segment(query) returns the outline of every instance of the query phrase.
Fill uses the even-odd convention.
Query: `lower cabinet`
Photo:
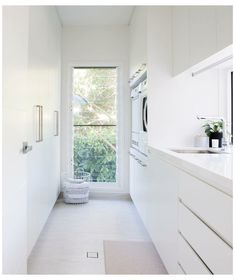
[[[147,215],[147,192],[146,192],[148,185],[147,181],[148,179],[148,173],[147,175],[148,169],[148,161],[147,157],[141,154],[137,151],[133,149],[131,149],[130,156],[130,194],[133,201],[143,222],[146,227]]]
[[[178,186],[177,169],[166,162],[160,159],[158,155],[154,149],[150,148],[149,152],[148,171],[148,185],[146,189],[148,201],[147,208],[147,218],[146,227],[156,248],[169,274],[178,274],[177,257],[177,202]]]
[[[149,234],[169,274],[232,274],[232,262],[233,258],[232,241],[232,197],[224,193],[195,177],[179,169],[161,158],[156,150],[149,147],[149,153],[147,161],[147,166],[142,166],[135,158],[135,156],[130,156],[130,192],[132,199]]]
[[[199,262],[196,263],[190,262],[191,267],[188,271],[188,273],[193,274],[203,272],[202,266],[203,267],[213,274],[228,274],[232,273],[232,248],[225,243],[210,227],[203,222],[186,207],[180,202],[179,205],[179,229],[180,233],[188,243],[190,247],[194,250],[195,254],[201,259],[201,265],[199,266]],[[180,262],[184,270],[186,270],[185,265],[187,266],[187,263]]]
[[[179,256],[178,260],[187,274],[203,273],[203,271],[208,271],[212,274],[232,274],[232,263],[233,259],[232,240],[232,226],[233,222],[232,217],[232,197],[218,190],[206,183],[184,172],[179,171],[180,182],[178,196],[179,196],[178,215],[179,222],[178,227],[180,234],[192,249],[196,255],[200,258],[201,262],[189,262],[189,258],[183,257],[182,250],[182,241],[179,242]],[[202,265],[196,265],[200,263]]]

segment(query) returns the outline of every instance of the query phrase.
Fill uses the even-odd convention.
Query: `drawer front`
[[[230,245],[232,245],[232,240],[233,232],[232,228],[233,222],[232,198],[218,190],[196,178],[187,174],[183,172],[181,174],[179,192],[179,197],[183,202],[186,205],[198,216],[208,225]]]
[[[211,273],[207,267],[205,265],[200,259],[194,251],[190,246],[183,238],[179,233],[178,240],[179,258],[179,262],[183,269],[184,273],[189,274],[211,274]]]
[[[216,234],[206,225],[199,219],[188,209],[181,203],[179,203],[179,229],[181,233],[190,245],[194,250],[200,257],[213,274],[232,274],[232,248],[229,246]]]

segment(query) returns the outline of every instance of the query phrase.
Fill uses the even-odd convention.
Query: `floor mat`
[[[168,274],[161,260],[159,255],[154,246],[152,242],[138,241],[116,241],[104,240],[104,248],[105,264],[105,268],[106,274]]]

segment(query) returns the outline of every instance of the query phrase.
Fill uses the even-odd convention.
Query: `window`
[[[91,173],[91,180],[94,182],[116,182],[116,154],[117,132],[116,134],[117,118],[116,102],[117,92],[117,68],[113,67],[75,67],[73,70],[73,166],[74,171],[79,170],[83,170]]]

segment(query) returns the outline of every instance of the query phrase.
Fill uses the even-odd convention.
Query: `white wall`
[[[55,137],[53,129],[54,125],[54,110],[60,110],[60,33],[61,29],[55,9],[51,7],[27,7],[8,6],[3,8],[3,134],[3,273],[27,273],[27,258],[39,235],[56,200],[59,193],[60,181],[60,137]],[[43,105],[44,109],[43,121],[44,135],[43,142],[35,143],[35,116],[34,105]],[[22,154],[22,144],[25,140],[33,147],[32,151],[27,154]]]
[[[130,76],[132,76],[138,69],[140,65],[147,62],[147,7],[143,6],[138,6],[134,8],[134,10],[130,24],[129,28],[130,30],[130,36],[129,54]]]
[[[220,107],[219,77],[218,70],[211,70],[192,78],[190,70],[177,76],[173,77],[172,72],[172,8],[168,6],[160,7],[148,7],[147,37],[148,73],[148,83],[149,125],[149,145],[153,147],[166,146],[194,146],[194,136],[200,132],[202,123],[196,119],[196,115],[218,116],[220,113],[219,109]]]
[[[121,65],[122,74],[120,88],[120,109],[119,113],[120,119],[120,145],[121,151],[119,159],[120,164],[119,169],[121,180],[120,182],[121,192],[128,192],[129,169],[128,156],[128,150],[130,142],[130,106],[128,82],[128,48],[129,44],[128,31],[128,26],[96,26],[63,27],[62,35],[62,97],[61,101],[62,107],[61,142],[61,169],[62,173],[69,171],[71,160],[71,147],[72,149],[71,132],[70,105],[71,88],[72,84],[71,77],[71,66],[94,65],[101,66],[106,64]]]

